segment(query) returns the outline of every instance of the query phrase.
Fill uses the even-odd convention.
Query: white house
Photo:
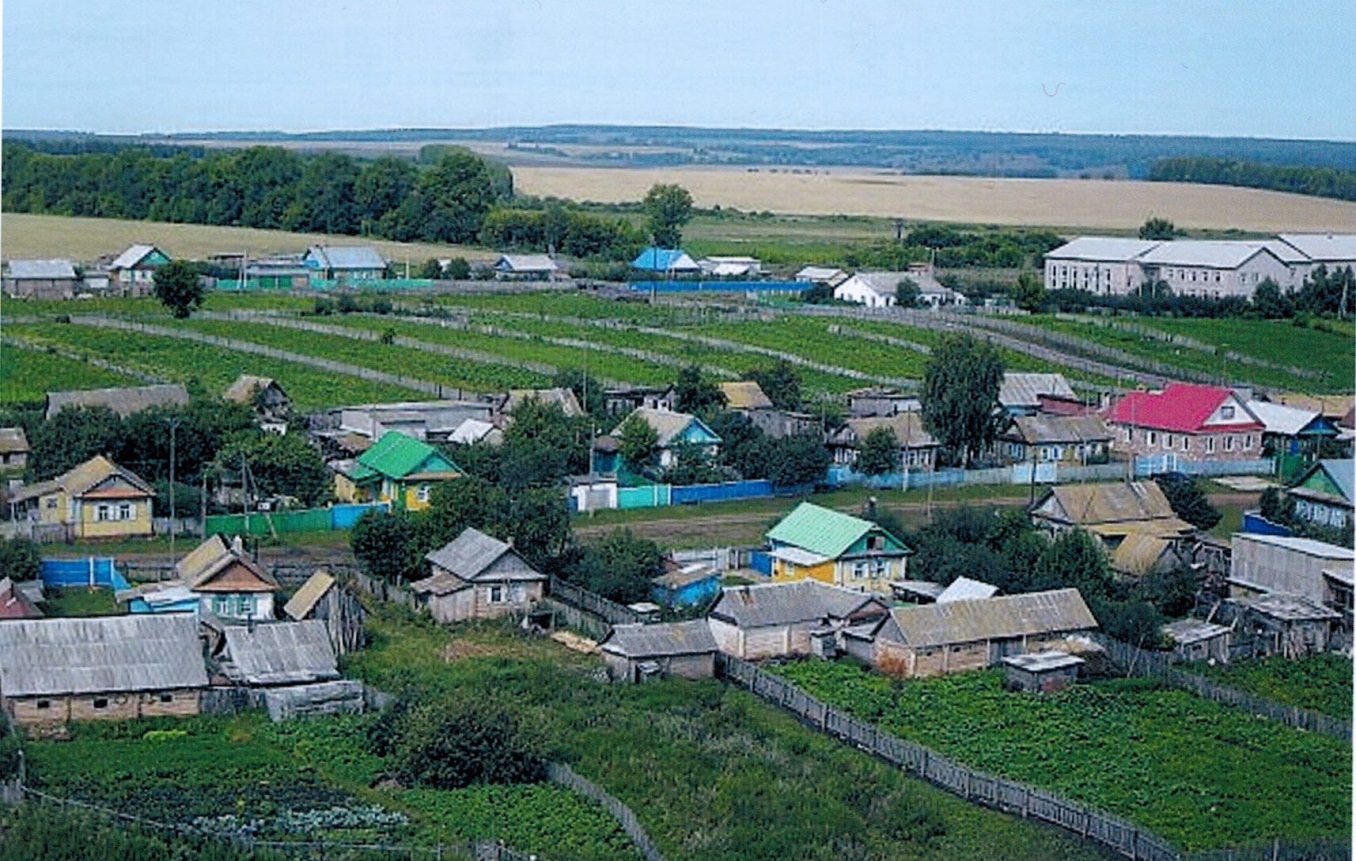
[[[548,254],[505,254],[500,256],[494,266],[497,277],[503,279],[548,280],[555,277],[560,269]]]
[[[1124,295],[1132,292],[1143,282],[1143,273],[1137,259],[1140,255],[1156,246],[1158,242],[1135,239],[1100,237],[1079,237],[1045,254],[1045,289],[1078,289],[1101,295]]]

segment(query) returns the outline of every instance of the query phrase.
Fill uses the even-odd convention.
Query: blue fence
[[[1243,515],[1241,531],[1245,533],[1287,537],[1293,535],[1293,531],[1287,527],[1273,522],[1264,517],[1257,511],[1245,511]]]
[[[129,589],[130,585],[123,575],[116,569],[113,559],[88,557],[84,559],[46,559],[42,560],[41,577],[45,587],[107,587],[115,591]]]
[[[629,286],[634,291],[647,293],[712,292],[798,293],[813,285],[806,282],[768,280],[764,281],[684,280],[660,281],[632,281]]]
[[[749,567],[754,570],[766,576],[771,576],[772,572],[772,557],[767,551],[755,550],[750,553]]]
[[[773,495],[773,486],[771,481],[763,479],[721,483],[684,486],[672,486],[670,498],[672,504],[679,504],[767,497]]]
[[[828,484],[835,486],[858,485],[877,489],[922,488],[930,486],[947,486],[965,483],[966,471],[958,468],[929,471],[908,471],[907,486],[903,484],[903,472],[893,472],[872,476],[858,472],[848,465],[833,465],[828,469],[826,479]]]
[[[330,506],[331,528],[338,530],[351,529],[362,515],[371,510],[376,509],[389,512],[390,503],[360,503],[358,504],[337,504]]]

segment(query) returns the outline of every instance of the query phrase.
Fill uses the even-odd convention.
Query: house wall
[[[797,565],[774,557],[772,561],[772,580],[778,582],[788,582],[807,579],[812,579],[831,584],[836,582],[835,562],[831,559],[814,566]]]
[[[531,581],[495,584],[476,583],[472,588],[460,590],[445,596],[429,596],[427,603],[431,614],[435,620],[444,623],[452,623],[474,619],[496,618],[511,614],[525,612],[543,597],[545,584],[541,581]],[[491,589],[495,587],[501,588],[503,599],[499,601],[492,601]]]
[[[1063,632],[1051,633],[1022,637],[918,647],[892,639],[877,637],[872,662],[882,672],[901,677],[925,677],[985,668],[998,664],[1002,657],[1045,650],[1063,641]]]
[[[202,612],[211,612],[224,619],[235,620],[271,621],[275,619],[274,604],[274,594],[270,592],[194,592],[199,600],[199,607]],[[246,613],[240,613],[239,608],[241,596],[249,598],[252,609]]]
[[[714,638],[720,651],[741,658],[747,657],[744,652],[743,635],[737,626],[711,617],[708,621]]]
[[[1146,274],[1153,279],[1165,281],[1175,294],[1213,298],[1236,296],[1250,297],[1258,285],[1269,277],[1283,289],[1298,285],[1292,270],[1267,252],[1255,255],[1236,268],[1159,264],[1145,267]]]
[[[358,502],[360,498],[360,492],[358,486],[348,477],[336,472],[333,483],[335,496],[342,503],[348,503],[350,504]]]
[[[113,500],[102,502],[75,499],[71,521],[75,523],[77,537],[93,538],[139,536],[148,536],[153,534],[150,497],[140,497],[124,501],[130,508],[131,517],[122,518],[124,500]],[[100,519],[101,506],[107,506],[106,511],[110,519]]]
[[[1228,663],[1230,638],[1229,633],[1223,633],[1217,636],[1188,644],[1178,644],[1174,646],[1172,654],[1176,660],[1187,662],[1207,660],[1212,659],[1221,663]]]
[[[1050,693],[1066,688],[1076,682],[1078,669],[1076,666],[1049,670],[1037,673],[1016,667],[1006,666],[1005,685],[1009,690],[1019,690],[1038,693]]]
[[[1323,568],[1351,566],[1350,560],[1308,554],[1296,550],[1249,539],[1242,534],[1236,534],[1232,541],[1230,577],[1272,591],[1298,595],[1322,604],[1330,597],[1322,573]]]
[[[835,288],[833,294],[835,299],[862,304],[868,307],[889,307],[895,305],[895,295],[882,296],[854,276],[847,281]]]
[[[890,580],[906,579],[907,556],[891,557],[870,556],[859,558],[846,558],[838,560],[834,563],[834,584],[846,588],[884,594],[890,592]]]
[[[1170,432],[1123,424],[1115,424],[1111,450],[1140,457],[1171,453],[1183,461],[1213,461],[1251,459],[1261,457],[1261,430],[1195,433]]]
[[[678,677],[692,679],[712,678],[715,674],[715,652],[710,652],[701,654],[672,656],[664,661],[666,674],[672,677]]]
[[[1138,263],[1126,261],[1099,261],[1047,258],[1045,262],[1045,289],[1079,289],[1102,295],[1124,295],[1132,292],[1139,287],[1144,278],[1143,273]]]
[[[79,282],[75,279],[17,279],[6,277],[3,281],[3,288],[5,293],[16,298],[57,299],[69,299],[73,297],[75,288]]]
[[[1351,512],[1350,508],[1292,494],[1295,504],[1295,513],[1297,518],[1314,524],[1338,528],[1345,528],[1351,517]]]

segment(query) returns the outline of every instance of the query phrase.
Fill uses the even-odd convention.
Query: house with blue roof
[[[347,282],[384,279],[386,271],[386,262],[373,246],[338,246],[317,245],[308,247],[302,258],[302,264],[311,271],[313,280],[321,280]]]
[[[676,275],[693,275],[702,273],[702,267],[689,255],[681,249],[663,249],[651,246],[642,251],[631,263],[632,268],[646,272]]]

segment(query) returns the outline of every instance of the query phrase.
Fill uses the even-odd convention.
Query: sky
[[[1285,4],[1252,0],[1129,0],[1100,2],[841,0],[237,0],[222,2],[151,0],[8,0],[3,9],[2,126],[129,134],[237,130],[300,131],[389,128],[468,128],[565,123],[817,129],[894,129],[1173,134],[1356,140],[1356,64],[1350,52],[1356,17],[1354,0],[1300,0]]]

